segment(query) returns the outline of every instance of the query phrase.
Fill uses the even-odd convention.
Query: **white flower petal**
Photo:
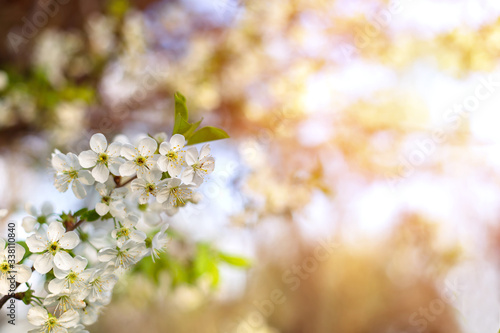
[[[168,170],[168,164],[169,162],[167,157],[162,155],[158,158],[157,163],[158,168],[162,171],[165,172]]]
[[[102,163],[98,163],[93,169],[92,171],[92,175],[95,179],[95,180],[101,183],[103,183],[107,181],[109,176],[109,171],[107,167]]]
[[[102,153],[106,151],[107,146],[107,142],[106,138],[103,134],[99,133],[96,133],[91,137],[90,142],[90,146],[93,151],[97,153]]]
[[[16,243],[14,247],[15,247],[15,257],[16,263],[19,263],[23,258],[26,252],[24,247],[19,244]]]
[[[26,243],[30,251],[30,252],[35,253],[41,252],[45,250],[47,244],[47,240],[42,237],[41,235],[36,233],[31,235],[26,239]]]
[[[144,192],[142,192],[139,197],[138,200],[139,204],[145,205],[144,204],[148,203],[149,196],[148,193]]]
[[[203,163],[203,169],[205,169],[206,173],[209,174],[213,172],[215,167],[215,159],[212,157],[208,157]]]
[[[193,178],[195,173],[193,169],[194,168],[186,168],[182,173],[181,178],[182,182],[186,184],[190,184],[193,182]]]
[[[200,150],[199,158],[200,160],[208,156],[211,152],[210,146],[207,142],[207,144],[203,145],[201,149]]]
[[[47,311],[43,307],[39,306],[34,306],[29,309],[27,316],[28,321],[33,325],[37,326],[41,326],[45,324],[45,322],[47,322],[49,318]]]
[[[72,327],[78,324],[79,318],[79,314],[75,310],[71,309],[62,314],[58,319],[59,322],[63,327],[68,328]]]
[[[30,278],[32,274],[32,269],[25,265],[16,265],[16,272],[17,270],[16,281],[19,283],[23,283],[27,282]]]
[[[168,172],[171,177],[177,177],[182,171],[182,165],[179,163],[172,161],[170,161],[167,168]]]
[[[120,175],[119,169],[122,164],[125,163],[125,160],[121,158],[113,158],[108,164],[109,171],[114,175]]]
[[[133,160],[137,156],[137,152],[135,148],[130,144],[123,144],[121,150],[121,155],[127,159],[128,160]]]
[[[66,233],[60,238],[59,243],[62,248],[65,249],[69,250],[74,248],[78,245],[80,241],[79,236],[73,231],[71,231]]]
[[[102,216],[106,215],[109,211],[110,210],[109,206],[101,202],[99,203],[97,203],[95,209],[97,213],[101,216]]]
[[[53,155],[51,160],[52,166],[56,171],[61,172],[69,169],[70,168],[68,160],[66,156],[66,155],[58,153]]]
[[[147,236],[143,231],[137,230],[133,230],[133,231],[130,236],[130,239],[134,240],[136,242],[140,243],[144,242],[144,241],[147,237]]]
[[[99,155],[95,152],[91,150],[86,150],[88,151],[83,151],[79,154],[78,158],[80,163],[82,167],[87,168],[93,167],[97,162]]]
[[[183,148],[186,143],[185,137],[182,135],[180,134],[176,134],[172,136],[170,140],[171,149],[175,151],[177,151]]]
[[[116,258],[117,252],[116,250],[109,248],[107,249],[101,249],[98,254],[98,260],[102,262],[108,262]]]
[[[67,158],[70,168],[72,168],[75,170],[80,170],[81,168],[81,166],[79,162],[78,158],[75,154],[71,153],[66,154]]]
[[[79,255],[74,258],[74,265],[72,266],[72,270],[75,272],[79,273],[83,271],[87,265],[88,264],[88,260],[87,259]]]
[[[125,177],[135,175],[137,171],[137,165],[132,161],[127,161],[119,167],[119,171],[120,175]]]
[[[47,237],[50,242],[55,242],[59,240],[63,235],[65,233],[65,229],[61,222],[53,222],[48,226],[47,233]]]
[[[22,226],[27,233],[30,233],[34,231],[37,224],[38,223],[36,219],[31,216],[27,216],[23,218],[22,222]]]
[[[63,270],[67,270],[71,268],[74,262],[73,257],[71,257],[71,255],[64,251],[59,251],[55,254],[54,259],[54,265],[58,268]]]
[[[185,154],[186,163],[189,165],[192,165],[198,162],[198,152],[196,148],[194,147],[187,149],[186,153]]]
[[[49,283],[48,288],[51,293],[57,294],[61,292],[64,288],[66,280],[58,279],[57,278],[52,280]]]
[[[56,188],[59,192],[66,192],[70,183],[71,180],[68,175],[60,174],[55,176],[54,184]]]
[[[74,194],[76,198],[81,199],[85,198],[86,194],[87,194],[85,189],[84,187],[78,179],[75,179],[72,184],[72,189]]]
[[[34,262],[34,266],[37,272],[42,273],[40,274],[45,274],[50,271],[53,267],[53,261],[54,257],[49,253],[47,252],[43,254],[38,256],[37,257]]]
[[[59,279],[64,279],[69,274],[70,270],[63,270],[56,267],[53,267],[53,272],[56,278]]]
[[[102,183],[99,183],[95,185],[95,188],[101,196],[105,196],[109,195],[109,189],[107,185]]]
[[[167,201],[170,195],[170,189],[166,188],[164,188],[158,192],[156,198],[159,203],[163,203],[163,202]]]
[[[82,184],[87,185],[93,185],[95,182],[94,178],[90,172],[91,171],[85,170],[81,170],[78,174],[78,179]]]
[[[107,154],[111,156],[112,157],[116,157],[120,155],[121,153],[122,144],[118,142],[114,142],[110,144],[107,149]]]
[[[162,155],[166,155],[171,149],[171,144],[168,142],[163,142],[160,144],[159,153]]]
[[[150,156],[154,154],[158,146],[157,141],[149,137],[147,137],[141,140],[140,140],[137,147],[140,155],[143,156]]]

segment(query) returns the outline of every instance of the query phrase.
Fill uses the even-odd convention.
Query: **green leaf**
[[[208,271],[211,260],[209,247],[205,244],[199,244],[198,247],[198,251],[196,256],[194,259],[194,270],[196,277],[202,276],[202,275]]]
[[[174,127],[172,134],[172,135],[177,134],[183,134],[188,131],[189,131],[192,125],[188,123],[188,121],[184,119],[176,113]]]
[[[190,145],[223,139],[229,138],[229,136],[224,130],[214,127],[210,126],[206,126],[195,132],[188,140],[187,144]]]
[[[22,299],[23,303],[27,305],[29,305],[31,303],[33,291],[30,287],[27,291],[26,290]]]
[[[217,286],[219,284],[220,278],[219,269],[217,265],[215,263],[211,262],[209,266],[209,274],[211,275],[212,281],[212,286],[213,288]]]
[[[79,210],[72,215],[76,217],[78,216],[81,216],[89,210],[87,208],[83,208]]]
[[[179,134],[183,134],[183,135],[187,141],[190,137],[191,137],[194,131],[198,128],[201,123],[203,119],[203,118],[198,121],[198,122],[191,124],[190,125],[189,129],[184,132]]]
[[[174,96],[175,100],[175,118],[173,131],[172,135],[177,134],[183,134],[191,128],[191,124],[188,121],[189,118],[186,103],[186,99],[180,92],[176,92]]]
[[[188,112],[186,104],[186,98],[180,92],[176,92],[174,96],[175,100],[175,114],[181,116],[183,119],[188,120]]]
[[[219,253],[219,259],[226,263],[227,263],[233,266],[240,267],[249,267],[251,266],[250,261],[246,259],[241,257],[233,256],[222,253]]]
[[[92,222],[97,220],[102,217],[94,210],[96,209],[92,210],[91,210],[82,215],[82,219],[87,220],[85,221]]]
[[[17,241],[16,243],[22,246],[25,250],[25,254],[21,262],[22,263],[32,254],[29,249],[25,241]]]

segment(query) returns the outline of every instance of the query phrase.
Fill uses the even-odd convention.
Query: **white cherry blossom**
[[[181,173],[183,165],[185,165],[184,156],[185,151],[181,150],[183,149],[186,143],[184,136],[179,134],[174,134],[171,138],[169,142],[162,142],[160,145],[159,152],[161,156],[158,159],[158,166],[160,170],[164,172],[168,171],[169,175],[172,177],[177,177]]]
[[[86,305],[80,292],[67,290],[63,290],[55,294],[50,294],[43,300],[43,305],[47,307],[55,307],[54,313],[59,313],[61,314],[70,310],[75,310],[84,308]]]
[[[202,184],[205,176],[213,172],[215,166],[215,162],[214,158],[210,156],[210,146],[206,143],[201,149],[199,154],[196,148],[191,148],[186,151],[186,162],[188,166],[185,169],[182,174],[181,179],[185,184],[192,184],[198,186]]]
[[[47,312],[47,310],[40,306],[33,306],[28,312],[27,316],[28,320],[32,325],[37,326],[37,328],[28,332],[31,333],[66,333],[69,331],[66,329],[73,327],[77,325],[79,320],[79,315],[77,311],[73,310],[69,310],[61,315],[60,317],[56,317],[53,315]]]
[[[171,209],[171,208],[185,205],[190,198],[192,197],[193,193],[192,186],[190,185],[181,184],[181,180],[177,178],[168,179],[165,187],[158,192],[157,196],[157,200],[161,203],[165,203],[164,205],[167,209]]]
[[[150,196],[156,196],[160,190],[164,187],[167,182],[166,180],[161,180],[162,176],[162,172],[159,170],[153,170],[138,177],[139,178],[132,181],[131,186],[132,191],[139,193],[139,198],[138,200],[140,204],[144,204],[148,203]]]
[[[102,133],[96,133],[91,137],[90,142],[91,150],[81,152],[78,157],[81,166],[85,168],[92,168],[92,175],[97,182],[104,183],[108,178],[110,174],[119,175],[119,167],[124,161],[120,156],[122,143],[114,142],[109,145],[106,138]]]
[[[126,212],[125,205],[123,201],[129,190],[125,188],[113,188],[112,184],[106,183],[98,183],[95,187],[98,192],[101,196],[101,200],[97,203],[95,208],[97,213],[101,216],[105,215],[109,212],[113,217],[122,218],[125,216]]]
[[[27,213],[32,216],[27,216],[23,218],[22,222],[22,226],[27,233],[33,232],[38,228],[39,224],[48,223],[52,221],[54,210],[53,205],[49,202],[45,202],[42,206],[40,212],[32,205],[28,203],[24,206]]]
[[[56,170],[55,181],[55,186],[58,191],[62,192],[66,192],[71,182],[73,192],[78,199],[83,199],[87,193],[83,185],[91,185],[95,182],[94,178],[90,172],[86,170],[82,170],[78,158],[75,154],[69,153],[66,155],[59,153],[54,153],[52,157],[52,167]]]
[[[73,263],[70,268],[65,270],[55,267],[53,268],[55,279],[51,280],[48,286],[49,291],[56,294],[60,293],[62,290],[66,289],[70,291],[77,291],[83,294],[87,291],[86,288],[86,283],[90,277],[91,272],[87,270],[85,271],[88,261],[87,259],[81,256],[77,256],[73,259]]]
[[[4,239],[0,238],[0,293],[5,295],[9,293],[10,281],[8,280],[11,276],[15,276],[15,281],[19,283],[23,283],[28,281],[31,276],[31,269],[27,266],[19,263],[23,258],[25,253],[25,249],[20,245],[16,243],[14,246],[7,246],[7,243]],[[14,252],[15,260],[15,264],[9,263],[9,253],[10,248]]]
[[[120,154],[128,160],[120,166],[119,171],[121,176],[132,176],[136,174],[145,174],[154,168],[156,164],[155,156],[154,156],[158,145],[156,141],[150,137],[146,137],[139,141],[139,142],[136,148],[130,144],[123,144]]]
[[[90,302],[92,303],[105,301],[107,295],[109,295],[114,286],[118,280],[118,277],[114,274],[113,269],[105,268],[105,266],[92,269],[92,272],[88,282],[89,293],[87,297]]]
[[[144,243],[138,243],[132,240],[128,240],[120,247],[103,249],[98,253],[98,257],[99,261],[104,262],[108,262],[114,265],[118,269],[126,270],[135,264],[147,253],[146,248]]]
[[[61,222],[52,222],[47,229],[41,228],[38,231],[27,238],[26,243],[32,253],[39,253],[34,262],[34,267],[39,273],[44,274],[50,271],[54,266],[60,269],[70,269],[73,264],[73,259],[69,253],[64,250],[72,250],[79,244],[80,240],[77,234],[73,231],[67,232],[66,231]]]
[[[117,245],[121,246],[130,239],[138,243],[144,242],[147,237],[145,233],[141,230],[137,230],[135,227],[139,219],[139,217],[134,214],[129,214],[123,221],[119,222],[119,228],[114,229],[111,233],[111,236],[117,240]]]
[[[164,252],[166,250],[167,246],[170,241],[170,239],[166,231],[170,225],[166,224],[165,224],[158,233],[156,233],[152,240],[151,244],[150,253],[151,256],[154,263],[156,258],[159,258],[160,253]]]

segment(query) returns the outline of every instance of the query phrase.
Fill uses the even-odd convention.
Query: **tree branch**
[[[138,177],[136,176],[135,176],[122,183],[121,185],[119,181],[115,183],[117,184],[116,186],[117,188],[126,186],[126,185]]]
[[[1,298],[0,299],[0,310],[8,300],[12,298],[16,299],[21,300],[24,298],[25,294],[25,292],[17,292],[19,293],[5,295]],[[20,284],[21,283],[16,283],[16,289]]]

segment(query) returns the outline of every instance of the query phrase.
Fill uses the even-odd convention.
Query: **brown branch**
[[[138,177],[136,176],[135,176],[122,183],[121,185],[118,181],[117,184],[116,188],[117,186],[117,188],[126,186],[126,185]]]
[[[77,222],[78,223],[68,225],[66,226],[66,230],[67,232],[72,231],[74,230],[84,222],[86,221],[83,219],[82,219]]]
[[[1,298],[0,299],[0,310],[8,300],[12,298],[16,299],[21,300],[24,298],[25,294],[25,292],[17,292],[19,293],[5,295]],[[18,286],[19,288],[20,283],[16,282],[16,290]]]

